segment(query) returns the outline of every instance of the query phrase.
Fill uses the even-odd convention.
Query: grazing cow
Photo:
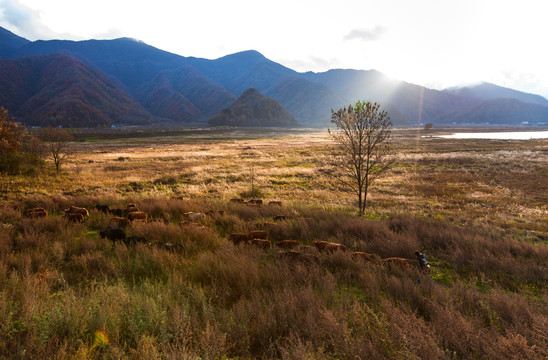
[[[95,206],[95,209],[99,211],[100,212],[104,212],[102,213],[107,214],[111,212],[109,205],[103,204],[99,204]]]
[[[65,210],[65,213],[79,213],[83,215],[84,217],[88,217],[89,215],[89,213],[87,209],[85,208],[73,206],[69,207],[71,208]]]
[[[210,216],[220,216],[224,215],[224,210],[210,210],[206,212],[205,215]]]
[[[126,237],[126,233],[125,233],[124,229],[117,227],[112,227],[110,226],[100,232],[99,234],[101,238],[108,238],[110,241],[115,242],[121,240],[121,241],[125,241]]]
[[[316,241],[312,244],[321,252],[327,252],[344,251],[346,250],[346,246],[338,243],[329,242],[325,241]]]
[[[250,199],[248,202],[248,204],[252,204],[261,205],[263,204],[263,200],[261,199]]]
[[[130,220],[126,218],[120,217],[114,217],[110,219],[108,225],[112,227],[117,227],[124,228],[130,225]]]
[[[234,198],[230,199],[229,203],[244,204],[244,199],[238,198]]]
[[[129,236],[131,237],[127,237],[124,242],[125,242],[126,245],[135,245],[140,243],[142,244],[146,244],[147,242],[147,238],[143,236]]]
[[[369,261],[375,262],[380,260],[380,258],[378,255],[374,254],[367,253],[363,252],[353,252],[352,255],[353,258],[357,260],[363,260],[361,261],[371,262]]]
[[[256,230],[249,232],[250,239],[268,239],[268,232],[263,230]]]
[[[267,205],[272,206],[282,206],[282,202],[280,201],[271,201],[267,203],[269,204]]]
[[[314,263],[319,264],[319,258],[313,254],[305,253],[293,250],[289,250],[285,251],[280,251],[278,252],[278,256],[292,260],[297,261],[308,264],[312,264]]]
[[[233,234],[229,234],[229,240],[233,242],[235,246],[241,243],[248,243],[251,239],[248,233],[231,233]]]
[[[180,244],[169,243],[161,242],[155,242],[147,245],[149,247],[154,247],[156,248],[174,252],[180,252],[184,251],[184,247]]]
[[[48,215],[46,210],[42,208],[33,208],[25,210],[25,211],[23,215],[26,217],[34,218],[39,217],[47,217]]]
[[[402,258],[394,257],[390,258],[387,258],[382,260],[382,264],[395,268],[406,269],[411,268],[416,266],[416,264],[414,260]]]
[[[263,239],[255,239],[251,240],[251,245],[256,246],[264,250],[268,250],[271,249],[271,243],[269,240]]]
[[[78,213],[66,213],[62,218],[66,219],[71,222],[78,223],[83,223],[84,219],[84,217],[82,214]]]
[[[281,228],[281,225],[277,223],[271,222],[267,222],[262,225],[262,226],[269,231]]]
[[[123,215],[123,210],[119,208],[115,209],[111,209],[110,211],[110,214],[115,216],[118,217],[122,217]]]
[[[199,219],[205,218],[207,216],[203,213],[200,213],[188,212],[183,214],[183,218],[189,221],[195,221]]]
[[[289,220],[293,218],[292,216],[284,215],[276,215],[278,216],[274,216],[273,220],[276,221]]]
[[[142,221],[146,222],[147,218],[147,214],[143,212],[139,211],[135,211],[137,212],[132,212],[128,213],[128,218],[131,222],[138,221]]]
[[[276,246],[285,249],[291,249],[295,248],[299,246],[299,241],[295,240],[284,240],[276,242]]]

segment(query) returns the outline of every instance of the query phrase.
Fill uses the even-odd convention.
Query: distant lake
[[[520,140],[539,139],[543,139],[548,138],[548,131],[523,131],[519,132],[493,132],[471,133],[456,133],[449,135],[437,135],[433,137],[447,138],[458,139],[489,139],[512,140]]]

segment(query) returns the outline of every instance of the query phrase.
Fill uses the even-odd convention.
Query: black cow
[[[109,205],[103,204],[99,204],[95,206],[95,209],[106,214],[110,213],[111,210],[110,209]]]
[[[112,227],[110,226],[100,232],[99,234],[101,238],[108,238],[111,242],[121,241],[125,242],[126,238],[126,234],[124,230],[124,229],[117,227]]]

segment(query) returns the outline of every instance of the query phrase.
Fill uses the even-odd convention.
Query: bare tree
[[[334,175],[345,187],[354,192],[358,198],[359,216],[363,215],[366,207],[368,192],[372,182],[390,167],[391,163],[387,155],[390,151],[391,124],[390,117],[386,111],[380,109],[380,105],[376,103],[358,101],[354,104],[332,111],[331,122],[337,126],[335,131],[328,130],[336,144],[336,149],[333,155]]]
[[[56,171],[59,172],[61,166],[65,161],[69,155],[68,148],[68,142],[73,139],[72,135],[65,129],[48,127],[41,130],[40,136],[43,141],[47,143],[47,151],[52,158],[56,167]]]

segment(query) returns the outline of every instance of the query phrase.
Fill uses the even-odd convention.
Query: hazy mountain
[[[493,124],[502,124],[509,125],[522,124],[535,125],[548,124],[548,107],[529,103],[525,103],[515,99],[493,99],[481,103],[469,111],[458,114],[453,120],[457,123],[484,124],[486,123]]]
[[[71,56],[59,54],[26,57],[16,60],[0,60],[0,104],[5,107],[20,121],[30,125],[82,127],[107,126],[113,123],[138,124],[143,124],[151,122],[151,115],[137,103],[126,93],[122,91],[102,75]]]
[[[331,89],[323,84],[319,84],[300,78],[293,77],[283,80],[268,90],[265,94],[275,99],[297,118],[300,124],[305,125],[328,125],[331,117],[331,110],[344,105],[347,101]]]
[[[479,84],[463,87],[457,87],[449,88],[443,91],[453,94],[484,101],[485,100],[490,100],[502,98],[515,99],[526,103],[530,103],[548,106],[548,100],[542,96],[523,92],[489,83],[485,82]]]
[[[258,90],[252,88],[247,90],[233,103],[228,108],[224,109],[218,114],[210,118],[208,122],[211,126],[237,126],[244,127],[248,126],[259,127],[278,127],[293,126],[297,125],[297,120],[281,105],[276,101],[261,94]]]
[[[165,70],[161,72],[148,82],[138,88],[136,93],[139,100],[152,114],[178,121],[191,121],[204,120],[215,114],[232,103],[237,97],[221,86],[212,82],[188,65],[171,70]]]
[[[304,125],[328,125],[332,109],[352,103],[359,99],[377,101],[390,112],[394,125],[418,125],[430,122],[434,124],[467,123],[466,116],[473,116],[476,123],[496,123],[497,108],[486,104],[483,111],[484,121],[480,120],[474,112],[482,102],[502,97],[518,99],[527,105],[520,107],[524,118],[538,114],[538,108],[527,106],[535,104],[548,105],[548,100],[536,95],[528,94],[486,83],[477,86],[439,91],[408,83],[391,79],[377,71],[347,70],[338,69],[320,73],[300,73],[271,61],[256,51],[245,51],[212,60],[181,56],[160,50],[137,40],[129,39],[73,41],[58,40],[29,42],[0,27],[0,57],[14,59],[31,55],[41,55],[61,52],[75,57],[109,81],[110,86],[118,88],[116,93],[124,93],[128,101],[141,103],[137,112],[142,113],[144,107],[161,121],[182,122],[186,124],[204,123],[206,119],[227,106],[248,88],[254,88],[278,101]],[[20,103],[28,89],[9,83],[0,83],[0,93],[16,99],[3,99],[4,103]]]

